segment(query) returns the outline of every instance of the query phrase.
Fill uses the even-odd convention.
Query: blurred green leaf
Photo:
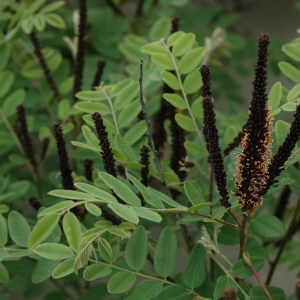
[[[195,39],[195,34],[191,33],[188,33],[182,36],[174,42],[172,49],[172,52],[174,56],[181,56],[188,52],[192,47],[194,45]]]
[[[72,212],[69,212],[64,216],[63,221],[63,229],[67,239],[68,243],[73,250],[77,253],[79,252],[80,248],[81,240],[82,236],[80,223],[77,218]]]
[[[164,93],[163,96],[164,99],[170,103],[175,107],[183,110],[187,108],[185,101],[180,95],[176,94],[168,93]]]
[[[109,281],[107,287],[107,288],[110,293],[116,294],[120,294],[125,292],[131,288],[135,282],[136,280],[136,276],[133,274],[132,274],[125,272],[119,272],[113,276]]]
[[[177,78],[173,73],[166,71],[161,71],[161,76],[164,82],[170,87],[174,90],[180,90],[180,84]]]
[[[278,107],[281,101],[282,97],[282,86],[280,82],[276,82],[272,87],[269,93],[268,98],[268,106],[271,107],[272,111],[275,111]]]
[[[205,278],[206,274],[206,252],[202,244],[197,244],[192,250],[189,256],[187,264],[183,272],[182,278],[185,285],[186,286],[192,289],[194,289],[200,286],[203,282]]]
[[[88,281],[91,281],[100,278],[105,277],[111,273],[112,271],[111,267],[105,265],[97,264],[92,264],[86,268],[83,274],[84,279]]]
[[[8,219],[8,228],[11,239],[18,245],[22,247],[27,248],[29,237],[31,233],[31,230],[29,225],[26,219],[19,213],[15,211],[11,211],[9,214]]]
[[[285,232],[286,231],[284,226],[282,222],[276,217],[272,215],[262,215],[257,217],[252,221],[251,226],[251,232],[257,236],[264,238],[277,238],[282,236]]]
[[[295,67],[289,63],[287,62],[281,62],[278,64],[279,68],[284,75],[293,81],[297,83],[300,83],[300,71]]]
[[[53,260],[57,260],[66,259],[71,257],[75,255],[74,254],[72,250],[68,247],[64,245],[56,243],[44,243],[35,247],[33,250],[35,253],[45,258]]]
[[[156,246],[154,254],[154,266],[157,273],[161,277],[165,278],[171,275],[175,267],[177,255],[177,243],[175,235],[173,231],[170,227],[165,227],[161,233]]]
[[[66,276],[74,272],[74,268],[75,260],[77,259],[73,258],[69,258],[71,259],[68,259],[59,264],[53,271],[52,276],[54,278],[61,278]]]
[[[188,51],[180,60],[178,65],[179,71],[182,73],[180,74],[185,74],[189,73],[195,69],[199,67],[200,63],[204,57],[206,53],[206,48],[202,47],[198,47],[198,48]]]
[[[127,243],[125,251],[125,257],[126,261],[130,268],[134,270],[134,271],[138,271],[142,269],[145,265],[147,260],[148,248],[148,239],[146,231],[144,227],[142,226],[138,226],[131,235],[129,240]]]
[[[175,119],[178,125],[185,130],[190,132],[194,132],[195,131],[195,127],[193,122],[191,118],[180,113],[178,113],[175,115]]]
[[[28,247],[29,249],[33,248],[44,241],[53,231],[57,224],[59,220],[60,216],[59,214],[51,214],[40,219],[33,229],[30,235],[28,243]]]

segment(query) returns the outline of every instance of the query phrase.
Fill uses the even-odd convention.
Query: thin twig
[[[270,269],[267,277],[266,284],[267,285],[269,285],[271,281],[275,270],[282,254],[285,248],[285,246],[290,236],[293,231],[297,217],[299,212],[300,204],[300,197],[299,197],[296,208],[295,208],[294,212],[293,217],[289,226],[288,230],[285,235],[280,246],[280,247],[274,260],[270,265]]]
[[[269,300],[273,300],[272,299],[269,293],[261,279],[254,266],[251,260],[251,258],[249,258],[248,264],[252,271],[253,271],[254,275],[256,278],[261,287]]]
[[[160,163],[157,150],[156,151],[151,131],[151,124],[146,112],[145,103],[143,99],[143,60],[141,60],[140,67],[140,75],[139,79],[140,87],[140,101],[142,108],[143,115],[146,123],[147,129],[147,134],[151,148],[154,154],[154,161],[156,165],[162,185],[163,185],[168,196],[171,197],[171,195],[166,183],[163,172],[163,170]]]

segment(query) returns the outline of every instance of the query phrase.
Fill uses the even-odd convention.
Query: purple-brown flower
[[[68,152],[67,154],[66,143],[63,134],[61,125],[59,124],[54,124],[53,129],[54,127],[54,134],[57,146],[57,151],[58,155],[59,165],[61,173],[62,181],[63,188],[66,190],[73,190],[74,188],[72,175],[72,171],[69,165]]]
[[[238,191],[234,194],[238,196],[243,214],[246,215],[263,202],[262,196],[264,193],[269,175],[268,167],[270,154],[270,149],[272,141],[271,135],[272,131],[270,127],[272,123],[272,119],[269,115],[269,110],[267,106],[266,81],[266,69],[268,53],[269,37],[267,34],[261,34],[258,40],[259,44],[258,53],[258,58],[255,70],[255,78],[253,84],[252,98],[249,109],[250,113],[246,124],[244,137],[242,141],[242,152],[238,154],[235,178],[235,185]]]

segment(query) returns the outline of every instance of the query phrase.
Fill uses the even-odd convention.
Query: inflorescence
[[[29,161],[34,171],[35,170],[36,172],[37,167],[37,163],[36,161],[34,152],[31,139],[28,130],[26,115],[25,107],[23,105],[19,105],[17,108],[17,112],[18,120],[17,124],[14,127],[16,133],[19,139],[23,149],[26,157]]]
[[[66,143],[63,135],[62,128],[60,124],[54,124],[53,129],[54,127],[54,134],[57,146],[58,157],[59,161],[59,165],[61,173],[62,181],[63,188],[66,190],[73,190],[74,188],[72,174],[72,170],[70,169],[68,155],[66,148]]]
[[[103,161],[105,171],[109,174],[117,178],[117,172],[115,166],[115,161],[112,150],[110,146],[110,143],[108,139],[108,134],[106,130],[106,126],[104,124],[102,116],[97,112],[96,112],[92,114],[92,118],[94,122],[96,129],[99,141],[100,141],[99,145],[101,148],[101,153]]]
[[[234,183],[238,191],[234,193],[239,199],[243,214],[246,215],[263,202],[262,195],[269,177],[268,166],[270,160],[272,139],[271,136],[272,131],[270,128],[272,123],[272,119],[269,115],[270,112],[267,106],[266,81],[266,72],[269,38],[267,34],[261,34],[258,40],[259,41],[258,58],[255,70],[255,78],[253,84],[252,98],[249,109],[250,113],[244,130],[245,134],[242,140],[242,152],[237,155],[237,165]]]
[[[234,178],[235,187],[238,191],[232,192],[238,197],[242,212],[246,216],[263,203],[263,197],[274,183],[278,182],[275,178],[280,175],[300,136],[300,105],[297,106],[294,120],[291,125],[290,131],[282,145],[278,149],[277,153],[271,158],[272,136],[271,138],[272,131],[271,127],[273,119],[270,115],[270,111],[267,105],[267,100],[266,87],[267,83],[266,70],[268,56],[269,34],[261,34],[258,40],[259,45],[258,50],[258,58],[255,70],[255,78],[253,82],[253,87],[252,98],[249,109],[250,111],[247,121],[241,132],[232,143],[228,147],[224,152],[225,156],[233,149],[241,144],[242,150],[237,154],[236,171]],[[210,72],[208,66],[202,66],[200,70],[202,76],[203,86],[203,101],[204,127],[203,131],[210,156],[209,160],[212,165],[219,192],[222,197],[221,204],[228,209],[230,206],[228,193],[226,187],[226,174],[224,171],[224,164],[218,140],[218,132],[215,123],[215,114],[213,110],[213,104],[211,96],[210,81]]]
[[[213,102],[211,96],[212,93],[210,89],[210,71],[207,65],[203,65],[200,70],[202,77],[203,84],[202,88],[203,92],[203,101],[202,103],[204,119],[204,125],[203,132],[205,139],[208,151],[210,155],[210,159],[209,160],[212,166],[218,190],[221,196],[220,203],[226,208],[230,208],[229,195],[226,186],[226,178],[227,176],[224,170],[224,164],[221,150],[219,144],[219,140],[218,131],[216,127],[216,122]]]
[[[146,166],[141,169],[141,183],[145,186],[147,187],[148,186],[149,178],[149,164],[150,164],[149,160],[150,154],[150,150],[147,146],[143,145],[140,152],[140,156],[141,158],[140,163]]]

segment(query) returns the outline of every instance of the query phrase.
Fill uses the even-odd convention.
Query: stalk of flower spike
[[[74,101],[78,100],[75,96],[77,92],[81,91],[82,82],[83,76],[84,66],[85,60],[84,62],[85,50],[85,37],[86,29],[87,13],[87,9],[86,0],[79,0],[79,19],[78,38],[77,49],[75,61],[75,67],[74,76],[75,74],[73,89],[73,93]]]
[[[145,0],[139,0],[137,1],[136,14],[136,18],[140,18],[143,14],[143,9]]]
[[[258,58],[255,70],[255,78],[253,84],[252,100],[249,107],[250,112],[245,130],[245,135],[242,141],[242,152],[237,155],[237,165],[235,177],[235,185],[239,192],[235,193],[238,197],[243,214],[247,216],[249,212],[254,209],[263,202],[263,198],[264,190],[266,186],[269,175],[268,167],[270,154],[270,149],[272,141],[271,136],[272,131],[270,128],[273,119],[269,117],[269,109],[267,108],[266,79],[266,70],[268,51],[269,38],[267,34],[261,34],[258,40],[259,44],[258,53]]]
[[[97,65],[97,70],[94,76],[94,77],[92,85],[92,89],[94,89],[94,87],[99,86],[102,78],[104,68],[106,64],[106,61],[104,60],[98,60]]]
[[[170,166],[173,170],[178,176],[181,181],[183,181],[184,180],[186,176],[186,172],[184,172],[180,171],[181,166],[180,162],[183,163],[186,156],[186,150],[184,146],[185,138],[184,130],[178,125],[175,119],[176,109],[174,106],[168,103],[169,109],[170,128],[171,134],[171,145],[172,151],[171,155]]]
[[[40,202],[39,201],[36,197],[32,196],[31,195],[28,199],[29,204],[37,211],[38,211],[41,206]]]
[[[89,159],[85,159],[84,162],[84,171],[85,177],[87,180],[92,182],[93,180],[92,172],[93,170],[93,161]]]
[[[202,88],[203,90],[203,99],[202,103],[204,120],[203,119],[204,125],[203,132],[205,139],[207,147],[208,152],[210,156],[210,163],[211,163],[216,182],[218,191],[221,196],[220,202],[225,208],[229,208],[232,206],[229,202],[229,195],[226,186],[226,178],[227,176],[224,170],[224,163],[221,150],[219,144],[219,138],[218,131],[216,125],[216,118],[214,110],[214,106],[211,97],[212,93],[210,89],[210,71],[208,66],[204,65],[200,68],[203,84]]]
[[[167,140],[167,134],[165,130],[164,125],[165,120],[169,118],[169,105],[170,105],[166,100],[162,98],[160,104],[160,108],[157,114],[154,124],[154,129],[153,138],[155,146],[159,153],[163,151],[164,145]],[[179,17],[174,17],[172,20],[172,28],[170,34],[177,32],[179,28],[179,21],[180,21]],[[171,88],[166,84],[164,84],[163,89],[163,94],[166,93],[174,93],[174,90]]]
[[[140,156],[141,158],[140,163],[146,166],[141,169],[141,183],[145,186],[147,187],[148,186],[149,178],[149,164],[150,164],[149,160],[150,154],[150,150],[147,146],[143,145],[141,149]]]
[[[47,137],[43,139],[41,147],[42,151],[41,149],[40,161],[42,162],[45,158],[49,145],[50,139]]]
[[[62,97],[56,84],[49,68],[42,52],[40,44],[36,34],[33,30],[29,35],[29,36],[34,47],[34,52],[38,59],[41,67],[44,73],[46,79],[50,87],[58,101],[62,101]]]
[[[70,168],[69,163],[68,155],[66,147],[66,143],[63,135],[62,128],[60,124],[54,124],[53,129],[54,127],[54,134],[57,146],[58,157],[60,170],[61,171],[62,183],[64,189],[67,190],[73,190],[74,188],[72,174],[72,172]]]
[[[25,107],[23,105],[19,105],[17,108],[18,124],[15,128],[16,129],[16,133],[19,139],[24,151],[26,157],[29,161],[34,171],[36,172],[37,166],[36,160],[34,155],[34,151],[32,145],[32,143],[28,130]]]
[[[112,150],[110,146],[110,143],[108,139],[108,134],[106,130],[106,127],[103,122],[102,116],[97,112],[96,112],[92,114],[92,118],[94,122],[99,140],[100,142],[99,144],[101,148],[101,153],[104,165],[104,168],[107,173],[117,178],[117,174],[115,166],[115,161]]]

